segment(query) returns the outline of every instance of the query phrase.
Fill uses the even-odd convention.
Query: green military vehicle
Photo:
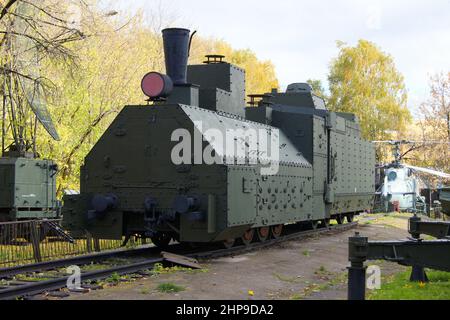
[[[56,181],[57,165],[52,161],[29,158],[11,157],[1,157],[0,162],[0,216],[2,221],[10,221],[36,219],[51,218],[57,218],[59,215],[59,202],[56,198]]]
[[[308,84],[291,84],[285,92],[274,91],[260,96],[260,102],[253,101],[259,96],[252,96],[253,105],[245,107],[245,70],[224,61],[221,55],[208,56],[204,64],[187,66],[190,30],[180,29],[165,29],[163,33],[167,75],[152,72],[143,77],[142,88],[152,105],[126,106],[85,158],[80,177],[81,194],[64,197],[63,226],[75,235],[88,231],[96,238],[117,239],[138,235],[151,238],[156,245],[166,246],[171,239],[193,243],[221,242],[226,246],[232,246],[236,240],[248,243],[255,239],[263,242],[270,237],[279,237],[286,224],[304,224],[314,228],[321,224],[327,226],[331,219],[352,221],[355,215],[372,208],[375,189],[375,150],[371,143],[362,139],[357,118],[352,114],[334,113],[327,110],[323,99],[314,95]],[[231,137],[232,150],[228,150],[225,136],[240,129],[242,133]],[[249,134],[255,133],[264,138],[252,144]]]
[[[0,243],[5,244],[11,243],[14,239],[23,238],[31,241],[31,224],[27,223],[14,224],[8,222],[50,219],[55,219],[60,217],[61,209],[61,204],[56,197],[56,180],[57,166],[53,161],[47,160],[35,159],[31,157],[15,157],[13,153],[6,153],[4,157],[0,158]],[[55,223],[49,222],[45,224],[45,229],[43,224],[36,224],[37,231],[37,240],[42,241],[50,229],[56,227]]]

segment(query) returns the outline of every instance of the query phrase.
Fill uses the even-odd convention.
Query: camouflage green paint
[[[157,224],[152,224],[152,231],[173,234],[176,239],[189,242],[208,242],[237,238],[250,228],[328,219],[337,214],[354,214],[371,208],[374,192],[375,153],[372,145],[361,139],[359,125],[353,115],[327,112],[323,100],[308,92],[273,93],[257,107],[244,110],[245,88],[245,72],[229,63],[188,66],[188,80],[198,86],[184,85],[174,89],[174,94],[166,103],[158,102],[152,106],[126,106],[87,156],[81,171],[81,196],[66,196],[64,203],[64,226],[73,231],[88,230],[94,237],[120,239],[124,235],[148,233],[148,226],[157,217],[165,217]],[[279,129],[280,149],[279,172],[272,176],[261,176],[261,164],[251,164],[248,159],[241,164],[194,164],[174,165],[170,153],[178,142],[171,141],[171,134],[178,129],[186,129],[193,137],[201,131],[196,127],[198,121],[202,121],[204,129],[213,128],[223,133],[232,128],[253,129],[273,133]],[[116,206],[103,215],[98,215],[93,208],[93,196],[113,194],[118,200]],[[196,207],[185,213],[174,213],[174,200],[179,196],[196,198]],[[204,136],[203,148],[214,145]]]
[[[0,159],[0,192],[2,195],[0,198],[0,209],[3,216],[2,220],[10,220],[42,218],[56,218],[58,215],[58,202],[56,198],[56,174],[53,161],[25,158],[5,157]]]

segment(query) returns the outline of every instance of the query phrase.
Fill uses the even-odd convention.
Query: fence
[[[108,250],[119,249],[122,245],[123,241],[119,240],[108,240],[96,239],[87,234],[81,238],[73,239],[59,227],[61,220],[44,220],[42,221],[34,221],[4,222],[0,223],[0,268],[22,265],[79,255]],[[137,244],[132,237],[127,246],[136,246]]]

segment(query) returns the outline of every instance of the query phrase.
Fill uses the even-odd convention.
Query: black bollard
[[[409,219],[409,232],[413,238],[417,241],[421,241],[420,236],[421,236],[419,224],[421,222],[421,218],[417,216],[417,214],[414,215],[414,216]],[[428,278],[423,267],[419,266],[412,266],[412,270],[410,278],[411,283],[412,282],[429,282]]]
[[[421,282],[425,283],[430,281],[429,280],[423,267],[418,266],[414,266],[413,265],[411,274],[410,279],[411,282]]]
[[[366,278],[366,271],[367,267],[363,266],[354,266],[352,262],[352,265],[348,269],[348,300],[365,300]]]
[[[368,238],[360,236],[357,232],[354,237],[349,238],[349,255],[350,267],[348,267],[348,300],[365,300],[366,278],[366,267],[363,265],[367,258],[368,242]]]

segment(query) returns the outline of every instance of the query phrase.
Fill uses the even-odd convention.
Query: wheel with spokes
[[[281,235],[283,230],[283,226],[281,223],[280,225],[274,226],[271,227],[271,233],[274,239],[278,239]]]
[[[253,229],[248,229],[241,238],[243,244],[247,246],[253,241],[255,230]]]
[[[235,243],[235,239],[228,239],[223,241],[223,246],[227,249],[229,249],[233,247]]]
[[[257,233],[258,239],[260,242],[264,242],[265,241],[269,238],[270,232],[270,228],[268,227],[261,227],[257,229]]]

